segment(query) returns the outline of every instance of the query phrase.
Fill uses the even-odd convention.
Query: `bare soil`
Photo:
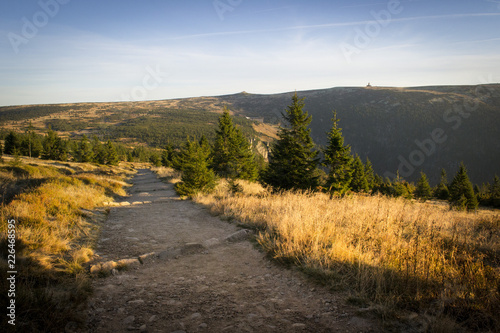
[[[171,184],[162,183],[150,170],[140,170],[132,180],[130,195],[121,206],[112,208],[102,233],[97,250],[99,262],[132,258],[154,252],[147,260],[105,277],[96,277],[93,281],[94,293],[89,302],[87,327],[90,332],[251,332],[377,332],[382,330],[375,321],[355,315],[357,308],[347,305],[345,294],[332,292],[311,282],[300,272],[274,264],[248,240],[225,242],[227,237],[241,230],[235,225],[213,216],[202,206],[178,198]]]

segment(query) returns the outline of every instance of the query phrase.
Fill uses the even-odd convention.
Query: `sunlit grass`
[[[162,178],[167,180],[171,183],[175,184],[181,181],[182,173],[172,168],[166,167],[154,167],[150,169],[156,173],[159,178]]]
[[[328,194],[283,192],[279,194],[269,193],[258,185],[241,182],[243,193],[230,193],[227,184],[221,184],[213,194],[196,196],[195,201],[210,206],[213,213],[232,218],[259,231],[257,238],[262,247],[276,259],[286,263],[292,263],[334,288],[354,290],[356,297],[392,308],[427,311],[435,315],[449,315],[470,325],[495,325],[500,307],[500,214],[488,212],[473,214],[451,211],[445,206],[379,196],[354,195],[331,199]]]
[[[13,218],[16,222],[16,251],[17,269],[20,273],[18,281],[19,296],[17,300],[20,311],[19,316],[20,320],[27,330],[33,331],[42,330],[64,331],[65,321],[81,319],[76,311],[78,304],[85,298],[89,291],[89,279],[84,266],[93,258],[93,250],[99,233],[100,225],[105,217],[104,212],[96,211],[104,202],[113,201],[113,196],[126,195],[124,179],[134,172],[127,166],[116,167],[100,166],[91,164],[63,163],[24,158],[14,166],[8,161],[0,165],[0,178],[4,181],[2,189],[9,190],[9,200],[0,206],[0,246],[2,274],[6,274],[7,245],[6,238],[7,221]]]

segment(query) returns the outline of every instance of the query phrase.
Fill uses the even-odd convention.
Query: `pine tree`
[[[109,165],[117,165],[119,161],[119,158],[116,149],[110,140],[108,140],[104,148],[105,162]],[[159,161],[159,156],[158,159]]]
[[[19,154],[19,152],[21,145],[20,139],[17,133],[16,133],[12,131],[5,137],[4,146],[4,153],[9,155],[13,155],[16,150]]]
[[[206,149],[200,146],[199,142],[188,140],[181,154],[178,155],[179,163],[182,167],[183,174],[182,175],[181,182],[176,184],[175,188],[178,194],[182,196],[192,196],[199,192],[210,192],[216,185],[214,172],[209,167],[210,157]]]
[[[67,159],[68,150],[67,143],[58,136],[57,133],[50,129],[49,129],[46,136],[43,141],[43,147],[42,158],[44,159],[55,160],[66,161]]]
[[[460,165],[459,170],[455,176],[451,184],[449,189],[450,195],[449,201],[451,206],[458,209],[463,210],[467,209],[469,211],[476,210],[478,205],[477,197],[474,193],[472,183],[471,183],[467,174],[467,170],[463,162]]]
[[[493,183],[490,188],[489,190],[490,204],[495,207],[500,207],[500,178],[496,175],[495,175]]]
[[[171,167],[173,166],[172,161],[174,149],[173,148],[170,144],[166,146],[162,153],[161,158],[161,165],[165,167]]]
[[[425,173],[421,172],[421,176],[418,182],[414,193],[415,197],[421,199],[422,201],[426,201],[432,197],[432,190],[429,184],[428,179]]]
[[[352,157],[350,154],[350,145],[344,145],[344,140],[341,129],[338,125],[339,120],[335,111],[334,111],[333,126],[327,135],[328,139],[328,145],[324,152],[325,160],[324,165],[329,168],[326,186],[329,188],[330,193],[344,194],[349,188],[352,178],[353,171],[351,167],[352,161]]]
[[[32,125],[31,120],[28,127],[26,130],[26,134],[24,139],[23,140],[22,145],[22,149],[26,156],[33,157],[38,157],[38,155],[34,154],[33,149],[36,143],[36,135],[34,131],[34,127]]]
[[[365,173],[365,168],[362,161],[357,153],[353,163],[353,171],[352,178],[350,186],[351,189],[356,192],[368,192],[369,187],[368,184]]]
[[[445,169],[441,169],[441,174],[440,183],[439,183],[434,191],[434,196],[439,199],[444,200],[448,200],[449,198],[449,192],[448,185],[447,174]]]
[[[98,137],[94,135],[92,139],[92,143],[93,161],[95,163],[101,164],[105,164],[106,160],[105,151],[102,144],[98,138]]]
[[[303,99],[299,99],[296,92],[292,99],[292,103],[282,115],[288,126],[280,128],[278,133],[279,139],[274,145],[269,156],[270,161],[267,168],[263,174],[263,181],[269,185],[276,189],[312,189],[318,187],[318,177],[314,175],[318,162],[317,156],[318,152],[313,150],[314,144],[310,135],[310,130],[308,127],[312,119],[307,112],[303,111],[304,106]]]
[[[88,163],[93,161],[94,157],[93,151],[92,150],[92,146],[86,135],[84,135],[78,144],[76,148],[75,157],[78,162]]]
[[[376,184],[377,178],[373,169],[373,166],[369,158],[367,156],[365,166],[365,174],[368,185],[369,192],[370,191],[371,191],[375,188]]]
[[[133,156],[132,151],[128,150],[130,151],[127,151],[126,156],[127,162],[132,162],[134,161],[134,157]]]
[[[205,136],[206,135],[202,135],[198,143],[199,143],[200,147],[201,147],[206,150],[206,152],[210,155],[212,155],[212,148],[209,141],[208,140]]]
[[[213,152],[213,158],[212,165],[215,172],[220,176],[225,178],[236,179],[256,180],[257,176],[257,168],[252,150],[248,141],[244,136],[240,129],[234,125],[227,106],[219,119],[219,126],[216,132],[216,137]],[[206,138],[202,137],[203,141],[199,141],[201,145],[207,148],[210,147]]]

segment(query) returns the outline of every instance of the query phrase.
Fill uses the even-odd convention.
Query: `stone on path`
[[[248,239],[248,238],[251,233],[251,231],[247,229],[244,229],[232,234],[225,238],[225,241],[230,242],[237,242],[242,241]]]
[[[205,249],[205,248],[202,244],[196,243],[186,243],[181,249],[181,254],[186,255],[195,254],[203,252]]]

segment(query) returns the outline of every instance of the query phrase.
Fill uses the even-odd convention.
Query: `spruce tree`
[[[12,131],[5,137],[4,146],[4,153],[10,155],[14,155],[15,150],[16,152],[17,150],[18,154],[21,147],[21,142],[19,137],[17,133],[16,133]]]
[[[59,137],[57,133],[50,129],[49,129],[43,141],[43,147],[42,158],[44,159],[55,160],[66,161],[67,159],[68,150],[67,143]]]
[[[428,179],[425,173],[421,172],[421,176],[418,182],[417,183],[416,188],[414,193],[415,197],[422,200],[422,201],[426,201],[432,197],[432,190],[429,184]]]
[[[172,167],[172,161],[174,149],[173,148],[170,144],[166,146],[162,153],[161,158],[161,162],[162,166],[167,167]]]
[[[88,163],[93,161],[94,157],[91,144],[86,135],[84,135],[80,141],[77,146],[77,150],[75,153],[75,157],[78,162]]]
[[[466,168],[463,162],[459,165],[459,169],[452,182],[449,189],[450,193],[449,201],[451,206],[460,210],[464,210],[466,209],[469,211],[476,210],[478,205],[477,197],[474,193],[473,186],[469,179]]]
[[[495,175],[493,183],[490,188],[489,190],[490,204],[494,207],[500,207],[500,178],[496,175]]]
[[[32,125],[31,120],[26,131],[26,135],[23,141],[23,150],[25,151],[25,155],[29,156],[30,158],[33,157],[37,157],[39,156],[34,156],[33,151],[34,145],[36,141],[36,135],[34,131],[34,127]]]
[[[256,180],[257,176],[257,168],[252,150],[248,141],[244,136],[240,129],[235,126],[226,106],[223,113],[219,119],[219,125],[216,131],[216,136],[213,151],[212,166],[215,172],[220,176],[225,178],[236,179]],[[202,137],[203,141],[199,141],[202,146],[208,148],[210,147],[206,138]]]
[[[133,156],[132,151],[128,150],[130,151],[127,151],[126,156],[127,162],[132,162],[134,161],[134,157]]]
[[[102,144],[96,135],[94,135],[92,139],[92,143],[93,161],[95,163],[101,164],[105,164],[106,162],[106,157],[105,150]]]
[[[367,156],[365,166],[365,174],[368,185],[368,188],[370,191],[374,189],[375,188],[377,179],[375,173],[373,169],[373,166],[369,158]]]
[[[329,168],[326,186],[328,187],[330,193],[337,193],[342,195],[348,191],[352,178],[352,157],[350,154],[350,145],[344,145],[344,140],[341,129],[338,125],[339,120],[335,111],[334,113],[333,126],[327,135],[328,141],[328,145],[324,152],[325,160],[324,165]]]
[[[209,168],[210,156],[206,149],[200,146],[199,142],[188,140],[182,152],[176,157],[179,159],[178,164],[182,166],[183,175],[182,173],[181,182],[176,184],[175,188],[178,194],[182,196],[192,196],[199,192],[210,192],[216,185],[214,172]]]
[[[369,187],[368,184],[365,173],[365,168],[362,161],[357,153],[353,163],[353,171],[352,178],[350,186],[351,189],[356,192],[368,192]]]
[[[119,161],[119,158],[116,149],[110,140],[108,140],[104,148],[105,162],[109,165],[117,165]],[[158,159],[159,161],[159,156]]]
[[[318,187],[318,177],[314,175],[318,162],[317,156],[318,152],[313,150],[314,144],[308,127],[312,119],[303,109],[305,105],[303,99],[299,99],[296,92],[292,99],[292,103],[282,115],[284,119],[287,123],[287,127],[280,127],[278,134],[279,139],[275,143],[272,149],[269,157],[270,161],[267,168],[263,174],[263,181],[275,189],[312,189]]]
[[[448,200],[449,198],[449,192],[448,185],[447,174],[445,169],[441,169],[441,174],[440,183],[439,183],[434,191],[434,196],[439,199],[444,200]]]

